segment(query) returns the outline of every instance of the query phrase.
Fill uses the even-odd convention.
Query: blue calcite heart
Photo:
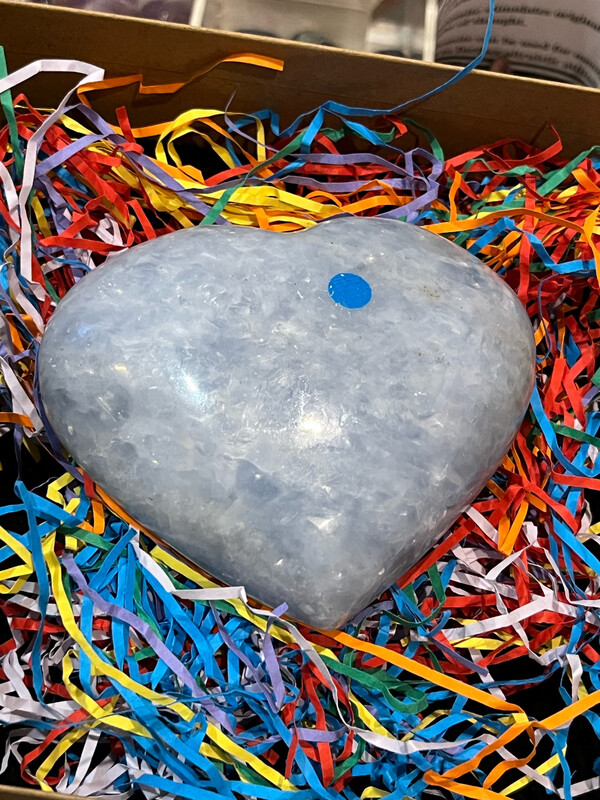
[[[40,387],[48,418],[60,440],[81,466],[137,520],[223,582],[245,585],[249,594],[272,606],[287,602],[290,615],[320,628],[335,628],[354,616],[419,558],[478,493],[498,465],[519,428],[532,389],[534,348],[530,323],[518,299],[499,277],[462,249],[420,228],[389,220],[345,218],[321,224],[303,233],[282,234],[225,226],[190,229],[144,244],[113,258],[79,282],[57,308],[42,342],[38,362]]]

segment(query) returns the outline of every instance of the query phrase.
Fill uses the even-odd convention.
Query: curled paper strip
[[[8,434],[0,440],[4,471],[19,476],[0,510],[0,666],[0,720],[7,728],[3,768],[17,767],[25,783],[83,796],[221,798],[437,797],[437,787],[474,799],[514,796],[529,783],[566,798],[594,795],[599,784],[593,757],[600,735],[596,706],[600,701],[600,557],[589,503],[600,486],[598,265],[600,152],[588,151],[567,162],[558,135],[548,149],[508,140],[446,160],[434,138],[393,114],[374,115],[364,124],[342,114],[335,129],[311,118],[279,136],[269,111],[247,114],[197,109],[152,129],[135,130],[121,110],[117,130],[82,102],[55,114],[31,108],[24,96],[7,97],[8,82],[0,84],[8,124],[0,131],[0,239],[5,256],[0,276],[1,425]],[[399,216],[453,239],[478,255],[516,290],[532,320],[538,348],[537,387],[529,414],[503,463],[480,497],[430,553],[343,632],[300,629],[282,619],[284,608],[269,612],[249,606],[242,587],[223,588],[152,540],[66,458],[45,422],[35,380],[35,360],[40,333],[60,300],[81,276],[118,250],[181,227],[215,222],[295,231],[341,213]],[[568,739],[574,725],[584,726],[589,755],[583,772]],[[23,235],[32,231],[30,271],[22,268]]]

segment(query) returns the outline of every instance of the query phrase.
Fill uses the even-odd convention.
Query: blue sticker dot
[[[368,282],[360,276],[354,273],[338,273],[330,280],[328,288],[329,294],[332,300],[336,303],[350,309],[362,308],[369,303],[372,297],[372,291]]]

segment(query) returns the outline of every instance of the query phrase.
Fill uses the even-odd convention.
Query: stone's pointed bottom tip
[[[341,218],[289,236],[227,226],[190,229],[159,238],[114,257],[79,282],[58,306],[41,344],[38,366],[42,398],[51,424],[63,445],[86,471],[132,517],[224,583],[245,585],[249,595],[272,607],[287,601],[290,615],[318,628],[334,628],[356,615],[428,550],[491,476],[507,450],[527,408],[533,378],[534,346],[529,320],[515,295],[492,271],[457,246],[413,226],[387,220]]]

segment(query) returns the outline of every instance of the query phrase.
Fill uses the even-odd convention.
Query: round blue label
[[[332,300],[336,303],[350,309],[355,309],[363,307],[370,302],[372,295],[372,291],[368,282],[360,276],[354,273],[338,273],[330,280],[328,288],[329,294]]]

